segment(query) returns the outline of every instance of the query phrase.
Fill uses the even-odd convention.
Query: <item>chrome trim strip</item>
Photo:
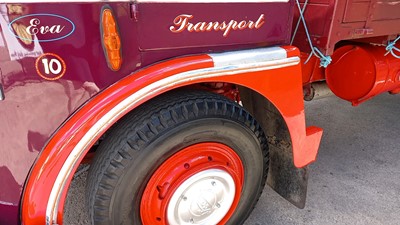
[[[0,84],[0,101],[4,100],[5,98],[4,90],[2,84]]]
[[[214,67],[222,67],[226,66],[235,65],[255,63],[283,59],[287,58],[287,51],[280,47],[268,47],[270,48],[249,49],[251,50],[233,51],[213,54],[209,54],[213,59],[214,63]]]
[[[214,54],[210,55],[215,61],[214,63],[219,66],[180,73],[163,79],[153,83],[139,90],[121,102],[96,122],[82,138],[74,148],[63,165],[52,188],[48,202],[46,212],[46,225],[57,224],[57,214],[59,201],[67,179],[69,176],[73,167],[77,162],[83,151],[87,148],[89,143],[101,133],[109,124],[113,124],[121,114],[132,109],[141,101],[171,87],[191,81],[214,77],[269,70],[297,65],[300,61],[299,57],[284,58],[268,61],[260,61],[263,57],[258,56],[263,52],[267,55],[277,51],[275,48],[264,48],[256,51],[249,50],[226,53]],[[240,64],[232,64],[228,61],[221,58],[224,54],[229,54],[234,60],[241,58],[240,54],[244,54],[249,59],[250,63]]]

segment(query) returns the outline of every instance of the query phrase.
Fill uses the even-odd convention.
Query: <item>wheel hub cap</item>
[[[170,225],[195,224],[217,224],[226,214],[230,208],[233,202],[235,194],[235,184],[233,178],[225,171],[218,169],[209,169],[196,174],[191,177],[181,184],[175,192],[168,205],[167,212],[168,221]]]

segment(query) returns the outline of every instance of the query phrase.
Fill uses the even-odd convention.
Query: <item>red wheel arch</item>
[[[320,128],[313,127],[306,129],[304,112],[301,70],[298,50],[293,47],[275,47],[251,50],[185,57],[160,63],[137,72],[121,80],[97,95],[81,108],[61,126],[40,154],[33,167],[25,187],[22,203],[22,224],[62,224],[62,213],[67,190],[73,174],[86,153],[95,142],[113,123],[144,102],[167,91],[180,87],[202,82],[227,82],[247,87],[261,94],[276,106],[285,120],[291,135],[293,150],[294,162],[297,167],[302,167],[315,160],[322,132]]]

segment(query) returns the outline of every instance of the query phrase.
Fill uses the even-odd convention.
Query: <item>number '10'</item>
[[[50,73],[50,72],[55,75],[59,74],[62,70],[62,66],[61,62],[57,59],[54,59],[54,58],[49,61],[47,58],[43,58],[42,61],[44,68],[44,72],[49,75]]]

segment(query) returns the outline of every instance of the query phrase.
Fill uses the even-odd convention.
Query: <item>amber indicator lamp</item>
[[[120,35],[118,30],[118,26],[111,8],[105,6],[102,11],[101,18],[101,30],[102,44],[106,59],[109,68],[114,71],[118,71],[120,68],[122,63],[121,40]]]

